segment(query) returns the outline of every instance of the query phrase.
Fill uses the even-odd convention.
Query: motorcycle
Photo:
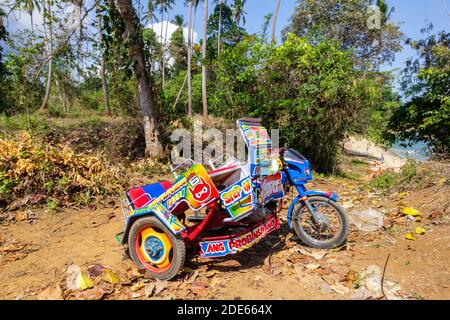
[[[122,208],[124,214],[125,226],[124,231],[115,237],[127,247],[129,255],[138,268],[147,270],[152,277],[162,280],[169,280],[176,276],[184,265],[187,249],[191,249],[201,258],[212,259],[240,252],[252,246],[270,233],[280,228],[279,214],[290,189],[298,192],[291,202],[287,210],[286,220],[288,226],[304,244],[316,248],[328,249],[341,245],[345,240],[348,229],[347,217],[344,210],[338,203],[338,197],[335,193],[316,190],[307,190],[304,184],[313,179],[309,161],[295,149],[272,150],[272,144],[266,129],[261,123],[260,119],[244,118],[236,121],[247,147],[248,157],[246,163],[240,163],[236,158],[230,157],[219,168],[210,163],[211,170],[207,171],[203,164],[195,163],[189,159],[173,168],[175,179],[173,183],[166,180],[130,189],[126,193]],[[176,173],[183,168],[181,174]]]

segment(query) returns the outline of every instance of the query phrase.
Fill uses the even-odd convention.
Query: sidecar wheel
[[[314,248],[327,249],[337,247],[345,241],[348,230],[348,224],[346,215],[344,210],[339,204],[328,198],[320,196],[314,196],[307,199],[311,204],[311,205],[315,207],[319,214],[326,216],[330,226],[324,227],[315,225],[312,221],[311,213],[306,205],[301,205],[295,210],[293,219],[292,221],[295,232],[302,242],[309,246]]]
[[[176,276],[184,264],[186,252],[186,248],[183,239],[174,235],[163,223],[153,216],[146,216],[135,221],[130,230],[128,241],[129,254],[134,263],[141,269],[146,269],[149,274],[156,279],[165,280],[169,280]]]

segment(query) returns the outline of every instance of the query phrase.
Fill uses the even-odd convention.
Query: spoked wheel
[[[299,206],[294,213],[293,222],[294,229],[298,237],[306,244],[315,248],[327,249],[336,247],[343,243],[346,237],[348,229],[348,224],[344,209],[331,199],[319,196],[308,198],[308,200],[315,210],[320,219],[320,222],[315,222],[308,206],[304,205]]]
[[[153,216],[148,216],[135,221],[130,230],[128,241],[130,255],[134,263],[141,269],[147,269],[152,277],[163,280],[168,280],[176,276],[178,272],[183,266],[185,258],[185,254],[186,250],[184,241],[171,233],[166,226]]]

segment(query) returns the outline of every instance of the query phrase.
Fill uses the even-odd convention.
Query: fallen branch
[[[390,253],[389,253],[386,259],[383,270],[381,281],[381,290],[383,295],[386,300],[389,300],[385,294],[384,289],[384,281],[385,273],[388,262],[390,255]]]

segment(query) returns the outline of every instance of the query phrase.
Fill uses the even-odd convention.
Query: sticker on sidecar
[[[277,217],[273,216],[263,223],[247,233],[238,237],[228,239],[211,241],[205,241],[199,243],[200,247],[200,256],[203,258],[210,258],[221,257],[229,254],[233,254],[248,248],[255,244],[269,233],[279,228],[280,224]]]
[[[254,209],[253,191],[251,184],[251,179],[248,177],[243,179],[231,186],[224,190],[220,194],[220,198],[226,209],[230,215],[232,219],[236,220],[242,217]]]

